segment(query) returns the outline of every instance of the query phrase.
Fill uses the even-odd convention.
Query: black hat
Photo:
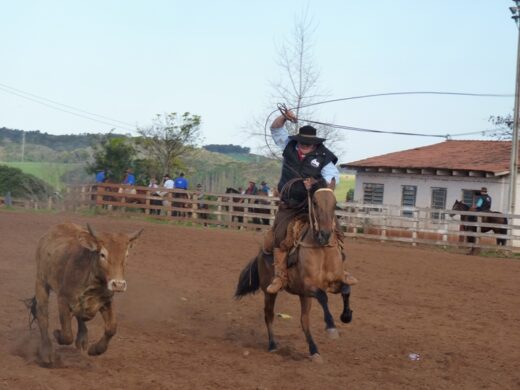
[[[481,193],[487,193],[487,188],[486,187],[482,187],[481,189]]]
[[[300,128],[298,134],[288,137],[291,139],[303,144],[311,144],[315,145],[323,143],[325,140],[324,138],[320,138],[316,136],[316,129],[309,125],[307,125]]]

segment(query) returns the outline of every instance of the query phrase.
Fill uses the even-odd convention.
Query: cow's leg
[[[277,344],[275,340],[273,329],[274,312],[274,308],[277,294],[273,294],[265,293],[264,296],[264,317],[268,332],[269,344],[268,346],[269,352],[273,352],[277,350]]]
[[[88,355],[99,355],[104,353],[107,349],[110,340],[115,334],[117,329],[117,325],[114,314],[113,309],[113,304],[114,303],[110,302],[100,309],[105,325],[104,333],[100,340],[96,343],[91,346],[88,350]]]
[[[301,325],[304,333],[306,337],[309,347],[310,356],[312,360],[318,362],[322,362],[322,360],[317,347],[312,337],[310,330],[310,323],[309,319],[311,306],[312,302],[312,298],[304,296],[300,296],[301,310]]]
[[[343,284],[341,291],[342,296],[344,305],[343,311],[340,317],[341,321],[344,323],[350,323],[352,320],[352,311],[350,308],[349,298],[350,298],[351,289],[350,285],[346,284]]]
[[[42,361],[42,363],[52,365],[55,361],[55,355],[49,335],[48,330],[48,307],[49,289],[44,282],[37,280],[35,289],[36,309],[36,316],[41,337],[41,344],[39,350],[39,356]]]
[[[328,297],[326,292],[320,289],[318,289],[315,294],[315,296],[323,310],[324,316],[324,320],[326,324],[326,330],[330,338],[338,338],[339,334],[337,330],[331,313],[328,306]]]
[[[88,332],[85,321],[83,321],[80,317],[76,317],[78,326],[78,332],[76,338],[75,344],[78,349],[82,350],[86,350],[88,345]]]
[[[57,342],[62,345],[68,345],[72,344],[73,340],[73,335],[71,325],[71,321],[72,315],[68,304],[69,300],[65,296],[58,295],[58,305],[59,317],[61,326],[61,330],[58,329],[54,330],[54,336]]]

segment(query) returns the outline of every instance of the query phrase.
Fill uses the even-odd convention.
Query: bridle
[[[318,234],[320,226],[318,221],[316,211],[314,205],[312,201],[312,197],[316,195],[316,193],[321,192],[331,192],[333,195],[333,190],[329,188],[319,188],[311,195],[311,191],[308,191],[308,207],[309,223],[312,230],[314,234]],[[333,218],[333,224],[335,223]]]

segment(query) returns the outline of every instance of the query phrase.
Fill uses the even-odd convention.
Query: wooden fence
[[[75,211],[82,208],[95,208],[110,213],[141,213],[156,219],[184,221],[209,226],[216,226],[257,230],[264,230],[272,226],[279,199],[275,197],[214,193],[202,193],[195,191],[175,190],[107,184],[68,187],[64,198],[52,197],[46,202],[23,201],[13,200],[12,205],[16,207],[35,208],[48,208]],[[482,217],[498,215],[494,213],[473,212],[351,203],[338,203],[337,217],[343,230],[348,237],[356,237],[386,241],[395,241],[409,243],[413,245],[422,244],[448,246],[488,248],[497,249],[497,238],[506,240],[506,245],[501,247],[507,251],[520,247],[520,215],[503,214],[507,219],[507,225],[487,223]],[[507,234],[483,233],[486,229],[506,229]],[[475,216],[475,222],[464,222],[459,219],[461,215]],[[474,243],[466,242],[467,237],[473,237]],[[0,198],[1,205],[4,198]]]

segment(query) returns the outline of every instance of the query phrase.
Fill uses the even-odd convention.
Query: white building
[[[358,161],[341,164],[342,168],[356,170],[356,181],[354,201],[367,204],[377,204],[445,209],[450,209],[456,200],[462,200],[467,204],[472,205],[475,194],[479,192],[481,187],[487,187],[488,193],[492,198],[492,210],[506,213],[508,208],[509,172],[511,141],[459,141],[449,140],[437,144],[378,156]],[[517,189],[516,205],[519,205],[519,190]]]

